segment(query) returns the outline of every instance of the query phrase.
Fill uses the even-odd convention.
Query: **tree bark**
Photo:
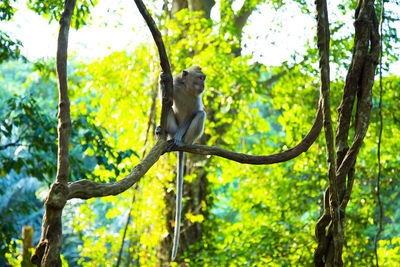
[[[59,108],[58,117],[59,121],[58,130],[58,138],[59,142],[58,149],[58,160],[56,182],[52,185],[48,195],[45,201],[45,211],[42,224],[42,231],[40,241],[36,248],[35,254],[32,257],[31,261],[38,266],[48,266],[50,267],[61,266],[61,261],[60,256],[62,245],[62,225],[61,221],[62,211],[66,203],[69,190],[67,184],[69,176],[69,162],[68,158],[69,150],[69,139],[71,127],[70,114],[70,104],[68,95],[67,78],[67,59],[68,37],[71,19],[75,6],[76,0],[66,0],[64,10],[60,20],[60,26],[58,39],[57,58],[57,72],[59,96]]]
[[[328,114],[329,94],[329,86],[322,90],[323,84],[327,82],[324,77],[329,70],[329,65],[324,61],[329,53],[329,35],[327,13],[325,0],[316,0],[318,24],[318,42],[321,66],[321,91],[324,91],[324,105],[324,125],[328,151],[329,187],[325,192],[323,214],[316,225],[315,233],[318,245],[314,254],[314,262],[316,266],[343,266],[342,253],[344,241],[345,219],[345,210],[351,195],[352,187],[354,182],[355,164],[356,159],[369,125],[369,121],[372,105],[372,88],[379,55],[379,41],[378,24],[373,0],[359,0],[355,14],[355,35],[352,61],[346,79],[341,103],[338,109],[338,122],[336,132],[336,144],[333,143],[333,137],[330,129],[330,114]],[[355,120],[355,132],[350,149],[348,145],[349,133],[352,112],[356,99],[357,101]],[[336,146],[336,154],[332,151]],[[336,162],[332,161],[336,155]]]

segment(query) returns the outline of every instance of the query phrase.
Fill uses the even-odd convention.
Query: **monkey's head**
[[[206,75],[202,72],[200,67],[198,66],[193,66],[190,68],[182,71],[181,78],[185,86],[185,89],[191,94],[195,95],[199,95],[204,91],[205,87],[205,83]]]

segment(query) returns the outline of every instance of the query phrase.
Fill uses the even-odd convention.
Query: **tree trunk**
[[[58,158],[56,182],[51,187],[45,201],[45,212],[43,218],[40,242],[36,247],[35,253],[32,257],[31,261],[38,266],[53,267],[61,266],[61,261],[60,256],[62,245],[62,227],[61,218],[63,209],[67,201],[69,190],[67,183],[69,178],[69,161],[68,157],[69,151],[69,138],[71,129],[70,110],[70,104],[68,95],[67,78],[67,56],[68,38],[71,19],[75,6],[76,0],[66,0],[64,10],[60,20],[60,26],[57,45],[57,53],[56,62],[59,96],[59,106],[58,117],[59,121],[58,128]]]
[[[352,61],[347,75],[341,103],[338,109],[339,116],[336,131],[336,143],[326,150],[334,156],[328,156],[329,168],[333,168],[334,172],[329,172],[329,187],[325,192],[323,214],[317,223],[315,233],[318,245],[314,254],[314,262],[316,266],[343,266],[342,253],[344,243],[345,217],[346,207],[350,198],[354,181],[355,165],[356,159],[369,125],[369,121],[372,105],[372,88],[379,55],[379,42],[378,23],[373,0],[359,0],[355,14],[355,35]],[[322,0],[317,0],[318,26],[318,46],[320,50],[320,56],[329,50],[329,29],[320,32],[320,27],[325,27],[321,24],[329,25],[327,19],[326,2]],[[348,144],[350,124],[352,120],[352,109],[357,102],[355,118],[355,132],[350,148]],[[324,127],[331,127],[327,121],[331,119],[324,116]],[[328,42],[321,41],[326,33],[328,34]],[[326,130],[327,144],[331,141],[328,137]],[[320,73],[324,73],[323,66]],[[336,155],[336,161],[332,160]],[[329,73],[329,65],[327,68]]]
[[[210,18],[211,8],[215,5],[215,1],[213,0],[173,0],[172,3],[172,16],[183,9],[187,8],[191,11],[203,11],[204,13],[205,18]]]

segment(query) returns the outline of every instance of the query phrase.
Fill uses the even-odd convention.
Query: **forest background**
[[[259,155],[276,153],[296,145],[311,128],[319,98],[318,53],[315,34],[314,4],[310,1],[220,1],[214,5],[203,6],[192,13],[179,4],[186,1],[173,1],[167,5],[159,0],[147,4],[161,30],[174,74],[193,64],[201,65],[208,78],[204,99],[208,117],[202,143],[219,146],[235,151]],[[186,165],[182,238],[180,262],[195,266],[208,264],[212,266],[258,266],[262,264],[281,266],[312,265],[316,243],[314,233],[315,225],[322,211],[323,193],[328,185],[325,140],[321,135],[306,153],[289,162],[265,166],[244,165],[221,158],[190,155]],[[72,131],[70,141],[70,181],[84,178],[101,182],[113,182],[125,176],[141,159],[155,142],[154,129],[158,122],[161,107],[157,98],[159,67],[158,55],[145,24],[132,1],[120,1],[117,6],[107,1],[78,1],[72,24],[70,52],[68,71],[69,92],[71,101]],[[28,1],[29,8],[44,17],[52,26],[35,24],[27,31],[34,31],[32,44],[25,36],[27,32],[20,36],[10,25],[26,3],[5,0],[1,5],[0,126],[0,233],[0,265],[14,265],[21,261],[21,230],[24,225],[34,226],[34,244],[39,241],[44,208],[43,202],[57,171],[57,111],[58,97],[54,58],[58,21],[62,10],[57,1]],[[162,264],[169,254],[174,204],[175,154],[164,155],[136,186],[118,195],[86,200],[71,199],[63,210],[63,263],[72,266],[124,265],[130,266]],[[399,210],[399,116],[399,16],[393,11],[399,8],[399,2],[387,1],[383,28],[382,89],[383,133],[381,147],[381,193],[384,229],[380,236],[377,251],[382,265],[395,266],[400,262]],[[370,126],[356,163],[356,177],[350,201],[346,211],[346,228],[343,261],[349,266],[369,266],[375,263],[374,240],[379,224],[379,207],[376,194],[378,169],[377,147],[380,126],[379,113],[379,74],[373,88],[373,105]],[[352,24],[356,2],[338,1],[328,6],[331,34],[331,112],[335,125],[346,72],[350,64],[354,33]],[[378,11],[382,3],[376,3]]]

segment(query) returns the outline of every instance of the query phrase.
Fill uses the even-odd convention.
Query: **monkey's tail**
[[[185,155],[183,151],[178,151],[177,154],[177,171],[176,192],[176,209],[175,220],[174,235],[172,253],[171,260],[172,262],[175,258],[177,253],[179,243],[180,229],[181,219],[182,203],[183,181],[184,159]]]

